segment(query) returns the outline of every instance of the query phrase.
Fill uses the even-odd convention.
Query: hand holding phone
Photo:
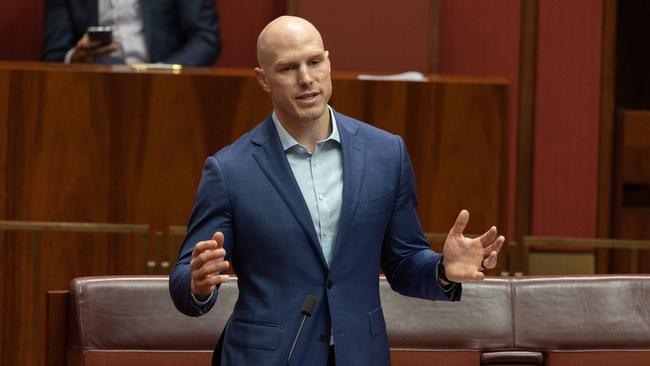
[[[95,58],[101,56],[109,54],[118,50],[120,48],[116,43],[112,42],[112,32],[111,27],[89,27],[84,35],[77,43],[72,54],[70,61],[74,63],[90,63],[95,62]]]

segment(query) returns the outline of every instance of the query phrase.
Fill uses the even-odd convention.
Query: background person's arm
[[[214,0],[179,0],[177,3],[179,31],[184,35],[185,41],[183,45],[170,56],[161,62],[173,64],[180,64],[186,66],[210,66],[216,61],[221,49],[221,43],[219,31],[219,24],[218,17]]]
[[[42,59],[45,61],[63,62],[66,55],[76,44],[77,40],[75,38],[74,31],[72,26],[69,12],[65,0],[45,0],[45,15],[43,52]]]

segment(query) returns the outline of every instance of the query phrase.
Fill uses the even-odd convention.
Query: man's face
[[[263,89],[270,93],[273,104],[279,118],[283,123],[292,124],[303,124],[318,120],[327,114],[327,104],[330,98],[332,89],[330,73],[330,64],[328,54],[324,49],[319,35],[307,32],[306,34],[291,34],[275,37],[270,43],[271,49],[268,59],[263,65],[263,70],[256,69],[257,76]]]

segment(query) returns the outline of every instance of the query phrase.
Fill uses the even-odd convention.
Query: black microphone
[[[289,366],[290,364],[291,357],[300,335],[304,324],[307,317],[311,316],[315,308],[317,300],[316,296],[310,295],[306,295],[302,308],[301,313],[303,316],[301,324],[298,330],[289,353],[286,365]]]

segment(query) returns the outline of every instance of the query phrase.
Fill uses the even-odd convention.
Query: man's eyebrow
[[[309,58],[325,57],[324,56],[324,51],[316,51],[318,52],[314,52]]]
[[[281,67],[293,65],[297,63],[297,62],[290,60],[278,60],[280,61],[276,62],[275,67]]]

